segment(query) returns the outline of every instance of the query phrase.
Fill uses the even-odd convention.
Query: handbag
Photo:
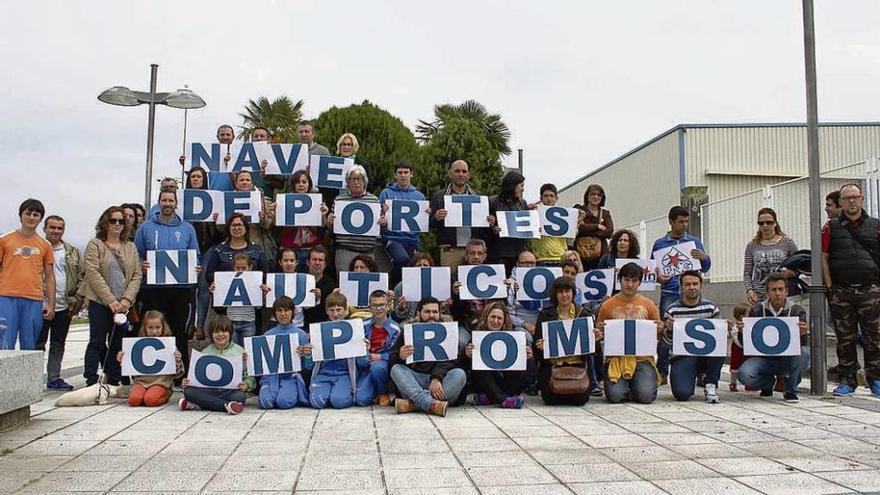
[[[602,256],[604,247],[604,240],[595,236],[585,236],[578,238],[575,244],[575,248],[582,260],[587,261],[592,261],[596,260]],[[602,214],[604,209],[600,207],[599,216],[599,224],[601,225],[605,222]]]
[[[549,384],[549,389],[553,394],[560,395],[578,395],[587,393],[590,385],[590,379],[585,367],[577,366],[558,366],[554,365],[552,369]]]

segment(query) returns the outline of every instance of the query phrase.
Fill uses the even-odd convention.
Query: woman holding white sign
[[[175,374],[133,376],[128,402],[129,406],[134,407],[144,406],[149,407],[156,407],[166,404],[172,393],[172,386],[174,379],[182,377],[184,369],[180,351],[174,350]],[[153,310],[147,312],[144,316],[138,337],[173,337],[170,328],[161,312]],[[119,351],[117,355],[117,361],[121,363],[124,357],[124,351]]]
[[[588,371],[591,356],[587,353],[549,358],[545,358],[544,346],[549,346],[544,334],[544,324],[548,322],[572,320],[580,318],[589,318],[593,316],[587,306],[578,306],[574,304],[576,285],[574,279],[567,277],[562,277],[555,280],[549,290],[551,306],[542,310],[539,314],[535,326],[533,351],[538,368],[538,385],[543,402],[548,405],[582,405],[588,402],[590,397],[591,380]],[[589,342],[579,342],[582,350],[589,346]]]
[[[259,222],[249,224],[248,231],[248,240],[262,248],[270,267],[274,268],[274,264],[277,256],[277,246],[271,230],[275,223],[275,205],[268,197],[262,197],[262,207],[259,213]],[[236,174],[234,186],[236,191],[246,191],[250,192],[257,191],[253,181],[253,176],[251,172],[247,170],[242,170]]]
[[[97,371],[99,364],[103,367],[107,383],[118,386],[121,378],[121,368],[114,358],[121,348],[122,339],[128,326],[126,315],[135,300],[141,285],[142,274],[140,259],[134,243],[130,241],[123,209],[115,206],[104,210],[96,226],[96,237],[88,242],[84,256],[84,281],[79,288],[79,295],[83,296],[88,309],[90,332],[84,360],[84,376],[88,386],[98,382]]]
[[[371,255],[380,267],[382,272],[386,272],[390,269],[386,254],[379,242],[379,237],[374,237],[363,235],[353,235],[334,232],[335,248],[336,248],[335,263],[337,270],[349,266],[353,258],[359,254]],[[366,186],[368,179],[365,169],[359,165],[353,165],[346,177],[347,190],[343,190],[336,198],[336,202],[343,201],[356,201],[366,203],[379,203],[378,197],[366,191]],[[332,230],[335,220],[335,215],[340,212],[333,211],[327,217],[326,226]],[[383,216],[378,221],[379,225],[384,226],[386,222]]]
[[[309,252],[311,248],[322,243],[324,239],[325,229],[319,226],[295,226],[291,227],[282,227],[280,237],[280,249],[296,249],[298,264],[297,273],[308,273],[308,262]],[[301,194],[318,193],[314,186],[308,170],[299,170],[292,175],[290,182],[293,193]],[[322,202],[321,207],[322,214],[327,214],[327,206]]]
[[[768,275],[779,270],[784,260],[797,252],[798,248],[795,242],[783,233],[778,223],[776,212],[771,208],[763,208],[758,211],[757,221],[758,229],[756,234],[746,247],[744,257],[743,279],[748,303],[753,305],[765,299],[767,295],[766,284],[766,279]]]
[[[232,415],[240,414],[243,410],[246,398],[245,393],[255,389],[255,381],[253,377],[247,375],[247,371],[243,369],[242,374],[242,381],[234,388],[214,388],[191,386],[189,379],[183,379],[182,384],[184,397],[179,400],[178,404],[181,410],[205,410],[221,412],[225,411]],[[201,351],[202,354],[223,357],[229,359],[241,359],[243,364],[245,357],[243,348],[232,342],[232,322],[224,316],[219,316],[211,322],[208,336],[211,341],[210,345]],[[196,366],[197,362],[193,361],[192,366]]]
[[[261,247],[249,240],[248,235],[250,224],[243,213],[235,213],[228,218],[226,225],[228,235],[227,239],[215,247],[208,257],[205,267],[206,280],[211,285],[214,281],[214,273],[220,271],[233,271],[233,260],[237,254],[248,254],[251,260],[255,271],[269,272],[269,262],[265,253]]]
[[[496,195],[489,198],[490,217],[498,217],[497,212],[506,211],[517,211],[534,209],[535,205],[529,205],[523,198],[525,176],[515,171],[509,171],[502,179],[500,192]],[[513,268],[516,264],[518,254],[527,249],[529,240],[520,238],[499,238],[500,228],[496,226],[492,231],[493,235],[490,236],[488,250],[488,259],[490,263],[505,264],[506,276],[510,276]]]
[[[525,388],[526,371],[504,370],[506,371],[472,370],[471,376],[475,398],[475,404],[480,405],[498,405],[502,408],[515,409],[521,409],[524,402],[523,392]],[[511,319],[506,305],[502,302],[497,301],[488,305],[481,315],[477,325],[477,330],[486,331],[514,331]],[[469,343],[464,351],[468,358],[473,358],[474,348],[474,343]],[[533,353],[531,348],[527,347],[527,358],[532,359]]]

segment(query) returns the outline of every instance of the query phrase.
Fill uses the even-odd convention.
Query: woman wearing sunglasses
[[[755,237],[745,248],[743,277],[747,300],[751,306],[766,298],[766,278],[770,273],[779,271],[781,263],[788,257],[798,250],[796,243],[782,232],[778,222],[776,212],[771,208],[763,208],[758,211],[757,220],[758,229]]]
[[[108,384],[119,385],[121,377],[121,368],[115,357],[121,349],[122,339],[129,326],[124,316],[133,304],[140,287],[142,276],[140,260],[134,243],[130,241],[129,228],[123,208],[114,206],[104,211],[96,226],[96,237],[87,244],[84,257],[84,281],[79,290],[79,294],[84,297],[88,310],[90,329],[89,342],[86,349],[84,361],[84,376],[88,386],[98,382],[98,367],[100,363]],[[116,315],[123,324],[116,323]]]

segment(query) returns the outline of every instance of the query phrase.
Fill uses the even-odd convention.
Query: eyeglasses
[[[773,221],[759,221],[756,223],[760,226],[771,226],[775,224],[777,222]]]
[[[123,225],[125,224],[125,220],[120,218],[110,218],[108,221],[109,224]]]
[[[370,304],[370,308],[375,309],[383,309],[388,307],[387,303],[383,303],[385,304]]]
[[[234,224],[230,225],[231,230],[232,229],[239,228],[244,228],[244,225],[239,223],[240,224]]]
[[[861,195],[858,195],[854,196],[841,196],[841,201],[851,202],[855,202],[863,197]]]

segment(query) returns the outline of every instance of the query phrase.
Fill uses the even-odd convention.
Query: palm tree
[[[244,113],[239,114],[243,120],[238,137],[249,141],[254,128],[259,127],[268,128],[271,141],[282,143],[295,143],[299,141],[296,128],[302,117],[303,100],[298,100],[295,104],[288,96],[281,96],[270,102],[267,97],[262,96],[255,100],[250,100],[244,108]]]
[[[445,104],[434,106],[435,120],[431,123],[420,120],[420,124],[415,127],[419,140],[427,143],[444,125],[446,120],[453,118],[463,118],[475,122],[484,130],[486,138],[495,150],[501,155],[508,156],[511,152],[508,142],[511,134],[507,126],[498,114],[490,114],[485,106],[474,100],[468,100],[458,105]]]

